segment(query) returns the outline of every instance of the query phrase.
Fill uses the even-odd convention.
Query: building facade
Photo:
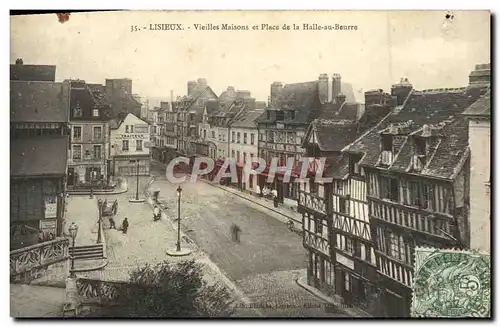
[[[320,117],[313,121],[306,135],[303,145],[306,151],[305,156],[310,158],[310,169],[312,173],[308,182],[300,184],[298,210],[303,216],[303,244],[309,254],[308,283],[328,295],[341,298],[345,303],[359,307],[371,313],[376,313],[377,301],[373,299],[375,286],[376,274],[375,259],[370,230],[364,173],[354,161],[355,157],[342,153],[342,149],[379,122],[390,110],[390,103],[377,103],[373,106],[369,99],[372,92],[365,92],[367,110],[354,103],[344,103],[345,99],[338,95],[332,103],[323,104]],[[320,168],[317,162],[319,158],[327,158],[324,174],[328,181],[319,182],[315,181],[316,170]]]
[[[470,212],[471,248],[483,252],[490,253],[491,233],[491,169],[490,165],[491,147],[491,91],[488,92],[468,108],[464,113],[469,123],[469,133],[470,163],[471,167],[470,172]],[[475,71],[472,72],[470,78],[470,85],[479,87],[489,85],[491,77],[490,64],[484,65],[477,65]]]
[[[206,79],[200,78],[196,81],[189,81],[187,84],[187,95],[179,98],[175,101],[174,106],[177,113],[177,147],[180,154],[188,156],[192,156],[201,151],[197,148],[200,148],[199,143],[200,139],[198,125],[203,119],[203,115],[205,108],[205,102],[210,101],[217,100],[218,97],[208,85]],[[202,148],[206,147],[202,143]]]
[[[302,157],[303,151],[301,146],[306,132],[311,122],[320,116],[323,104],[332,103],[339,95],[345,101],[354,103],[354,99],[347,99],[341,92],[342,85],[340,75],[335,73],[330,84],[327,74],[321,74],[316,81],[283,85],[281,82],[274,82],[271,86],[268,106],[263,114],[256,120],[259,131],[259,157],[269,162],[274,158],[279,158],[280,165],[286,165],[287,160],[292,159],[297,161]],[[298,191],[297,183],[284,183],[278,175],[273,185],[267,185],[277,191],[279,201],[293,207],[297,207]],[[258,184],[262,188],[266,183],[266,175],[261,173]]]
[[[26,81],[19,77],[10,83],[10,231],[11,249],[15,249],[28,246],[60,236],[65,229],[66,191],[66,176],[70,143],[69,134],[70,134],[68,113],[69,101],[69,83],[56,83],[48,81]],[[33,68],[23,68],[23,76],[33,77],[51,75],[50,71],[44,72],[44,66],[28,65]]]
[[[172,102],[161,102],[161,107],[164,111],[165,118],[160,133],[161,142],[160,155],[160,161],[167,163],[174,159],[177,155],[177,114],[176,110],[172,107]]]
[[[68,176],[68,188],[72,189],[82,187],[103,187],[107,184],[110,167],[109,166],[109,121],[111,114],[111,108],[106,102],[104,95],[100,93],[98,88],[94,88],[85,83],[85,81],[74,80],[68,82],[71,88],[69,110],[71,133],[71,150],[69,159]]]
[[[149,126],[146,121],[139,118],[133,114],[129,113],[123,118],[118,120],[114,120],[112,124],[110,140],[111,140],[111,147],[112,169],[114,176],[133,176],[138,175],[149,176],[150,172],[151,157],[150,150],[150,137]]]
[[[370,226],[370,234],[375,255],[377,298],[385,304],[376,315],[392,317],[409,317],[412,289],[414,253],[416,245],[440,248],[468,248],[470,244],[470,232],[468,210],[470,202],[469,195],[469,177],[470,161],[467,143],[467,123],[460,114],[480,97],[480,91],[470,88],[417,91],[406,81],[393,85],[391,93],[396,102],[396,108],[377,125],[344,149],[364,173]]]

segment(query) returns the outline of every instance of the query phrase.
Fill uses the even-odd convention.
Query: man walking
[[[278,203],[279,203],[277,191],[274,188],[271,192],[273,199],[274,207],[276,208],[278,207]]]
[[[128,229],[129,225],[128,219],[126,218],[125,218],[122,224],[122,230],[123,234],[127,234]]]

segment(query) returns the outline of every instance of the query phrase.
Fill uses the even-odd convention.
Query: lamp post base
[[[145,201],[145,199],[144,198],[140,199],[142,198],[137,199],[135,198],[130,198],[129,201],[131,203],[144,203]]]
[[[177,257],[186,256],[191,254],[191,250],[187,248],[184,248],[179,251],[175,248],[166,251],[167,255]]]

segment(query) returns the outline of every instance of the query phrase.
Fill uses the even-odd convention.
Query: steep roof
[[[469,116],[491,116],[491,92],[489,89],[486,94],[480,98],[465,110],[463,114]]]
[[[56,65],[34,65],[14,64],[10,64],[10,80],[29,81],[44,81],[55,82]]]
[[[465,88],[460,89],[446,89],[419,91],[412,91],[402,107],[397,107],[377,125],[346,148],[345,151],[361,153],[365,154],[359,164],[367,166],[379,166],[381,154],[381,132],[389,132],[399,137],[397,149],[395,149],[393,162],[387,169],[392,171],[405,173],[409,171],[413,151],[410,136],[425,129],[426,132],[434,130],[434,135],[439,135],[434,141],[430,142],[427,157],[426,165],[420,173],[423,176],[439,178],[452,179],[461,167],[468,153],[468,124],[460,114],[479,98],[479,94],[467,92]]]
[[[53,136],[51,137],[42,137],[22,139],[12,139],[10,143],[10,177],[37,176],[58,175],[62,175],[66,174],[66,168],[68,156],[69,136]]]
[[[69,122],[68,114],[69,102],[69,86],[65,88],[63,83],[45,82],[10,81],[10,122]]]
[[[231,127],[236,128],[257,128],[257,124],[255,123],[255,119],[256,119],[263,113],[263,109],[255,109],[257,110],[252,110],[244,112],[244,113],[233,122],[232,121]]]
[[[220,105],[218,100],[211,100],[213,101],[208,101],[205,103],[205,107],[207,112],[207,115],[212,115],[219,111],[220,109]]]
[[[103,105],[105,106],[110,105],[108,99],[107,99],[104,85],[98,84],[87,84],[87,86],[90,91],[95,103],[98,105]]]

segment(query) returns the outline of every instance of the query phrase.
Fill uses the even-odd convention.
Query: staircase
[[[80,246],[70,247],[69,250],[69,255],[74,257],[75,260],[84,260],[103,259],[104,257],[104,249],[103,244],[96,244],[92,245]]]

